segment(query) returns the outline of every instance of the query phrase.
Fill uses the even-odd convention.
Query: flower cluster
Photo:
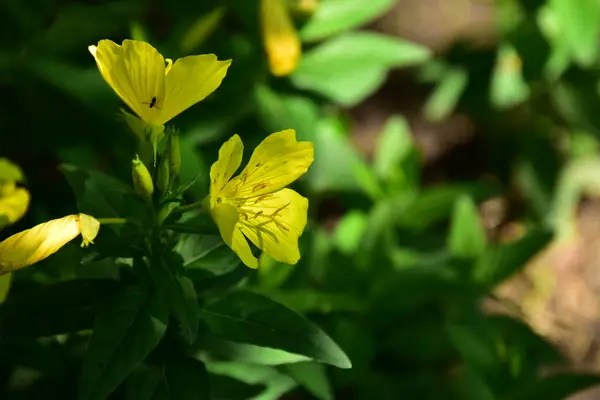
[[[313,161],[313,144],[308,142],[297,142],[294,130],[289,129],[269,135],[255,149],[247,165],[237,176],[233,177],[242,162],[243,145],[239,136],[235,135],[221,146],[217,160],[210,169],[210,194],[203,202],[213,218],[224,241],[248,267],[257,268],[258,263],[247,240],[276,260],[292,264],[297,263],[300,257],[298,241],[306,225],[308,200],[292,190],[284,188],[305,173]],[[153,144],[156,162],[156,145],[164,134],[166,123],[188,108],[206,98],[219,87],[231,64],[231,60],[220,61],[214,54],[187,56],[174,61],[164,57],[151,45],[142,41],[126,40],[120,45],[108,40],[103,40],[89,48],[102,77],[135,115],[126,113],[127,122],[142,139]],[[0,275],[42,261],[81,233],[84,246],[93,243],[103,220],[84,214],[76,214],[46,222],[12,236],[0,243]],[[285,75],[294,69],[299,57],[299,41],[280,0],[263,0],[263,19],[266,46],[274,75]],[[29,192],[15,185],[23,179],[20,169],[0,158],[0,228],[16,221],[25,213],[29,202]],[[168,157],[163,157],[159,166],[159,188],[163,191],[169,188],[179,167],[179,147],[176,136],[170,134],[167,146]],[[134,188],[149,202],[153,201],[152,178],[141,160],[137,156],[133,163]]]

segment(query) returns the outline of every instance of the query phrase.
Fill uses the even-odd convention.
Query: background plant
[[[175,119],[181,143],[181,182],[194,182],[185,193],[188,204],[202,199],[208,191],[208,171],[222,142],[237,132],[250,150],[269,133],[288,128],[315,145],[315,163],[296,186],[310,198],[310,223],[301,239],[301,262],[293,268],[264,257],[257,272],[242,266],[201,215],[179,221],[191,231],[180,235],[175,254],[156,267],[155,282],[176,283],[165,288],[174,322],[168,324],[167,312],[140,288],[133,253],[139,250],[139,231],[123,224],[103,228],[94,247],[84,252],[74,243],[38,265],[13,274],[8,296],[0,309],[1,398],[102,398],[110,393],[115,398],[279,398],[285,393],[304,398],[445,398],[476,399],[561,398],[599,381],[595,375],[543,374],[545,367],[565,363],[556,349],[519,319],[482,312],[481,301],[490,298],[496,286],[527,265],[542,249],[570,241],[576,234],[574,215],[580,198],[597,193],[598,76],[598,3],[590,0],[575,7],[567,0],[495,1],[497,42],[482,48],[459,42],[441,55],[401,38],[362,28],[395,6],[393,0],[288,1],[304,49],[297,68],[286,77],[273,77],[261,41],[260,2],[237,0],[188,3],[132,1],[89,3],[31,1],[27,4],[9,0],[0,5],[6,21],[1,28],[0,65],[2,154],[22,166],[32,198],[29,212],[16,224],[2,229],[2,238],[52,218],[80,212],[144,221],[148,218],[131,186],[130,163],[139,143],[117,112],[120,102],[103,81],[86,48],[102,38],[147,40],[171,58],[210,52],[234,61],[219,91]],[[406,115],[392,115],[378,134],[372,157],[359,152],[349,137],[355,122],[351,110],[382,88],[388,73],[401,69],[413,86],[428,93],[421,112],[429,121],[443,121],[455,113],[467,114],[481,133],[469,173],[432,184]],[[497,196],[510,198],[510,217],[520,228],[514,237],[488,234],[477,205]]]

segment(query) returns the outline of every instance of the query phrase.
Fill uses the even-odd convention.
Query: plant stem
[[[100,223],[101,224],[124,224],[128,222],[129,221],[125,218],[99,218],[97,219]]]

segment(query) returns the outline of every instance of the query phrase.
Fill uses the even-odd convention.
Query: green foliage
[[[484,46],[453,42],[449,49],[434,49],[388,32],[398,16],[378,25],[377,20],[393,9],[404,14],[406,5],[392,0],[286,0],[303,47],[299,63],[289,76],[275,77],[270,73],[259,18],[261,1],[148,2],[137,0],[81,3],[0,1],[0,88],[6,101],[0,119],[1,147],[22,165],[32,197],[31,209],[21,222],[0,232],[3,238],[60,215],[85,213],[101,220],[100,234],[86,250],[70,244],[36,265],[0,277],[0,399],[244,400],[311,399],[471,399],[476,400],[561,399],[600,382],[598,375],[569,372],[542,374],[548,367],[569,365],[556,347],[520,318],[492,314],[482,305],[491,299],[502,301],[495,289],[527,268],[545,248],[577,239],[577,208],[582,199],[598,197],[600,170],[598,158],[600,64],[598,59],[600,4],[595,0],[511,0],[489,3],[499,22]],[[314,162],[293,188],[309,199],[308,223],[299,243],[301,260],[292,266],[260,253],[258,270],[247,269],[225,242],[202,202],[209,193],[210,171],[221,144],[237,133],[243,138],[245,159],[268,133],[294,128],[298,139],[314,143]],[[166,125],[167,138],[177,131],[181,166],[169,164],[169,179],[157,169],[171,161],[166,137],[157,145],[155,165],[151,148],[130,130],[119,110],[120,100],[103,79],[86,47],[106,38],[146,40],[168,58],[210,53],[234,61],[220,88]],[[134,191],[130,166],[136,153],[145,161],[155,191],[147,200]],[[508,204],[500,217],[489,211],[500,197]],[[429,35],[414,38],[437,37],[434,25],[424,27]],[[446,7],[466,16],[456,3]]]

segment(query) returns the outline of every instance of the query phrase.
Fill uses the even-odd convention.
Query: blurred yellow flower
[[[197,55],[180,58],[173,63],[171,59],[165,59],[156,49],[146,42],[133,40],[124,40],[121,46],[110,40],[102,40],[96,45],[89,46],[89,51],[94,57],[103,78],[129,107],[133,111],[144,121],[150,125],[161,126],[191,106],[204,99],[219,87],[229,68],[231,60],[219,61],[214,54]]]
[[[261,23],[263,40],[271,72],[274,76],[285,76],[291,74],[296,68],[301,56],[301,43],[296,29],[290,16],[288,8],[284,0],[261,0]]]
[[[0,158],[0,229],[15,223],[24,215],[28,208],[30,200],[30,195],[27,190],[16,186],[16,183],[21,182],[24,178],[21,169],[15,164],[4,158]]]
[[[235,135],[221,146],[218,159],[212,166],[210,172],[210,194],[207,200],[212,215],[226,244],[237,254],[245,265],[252,268],[258,268],[257,258],[253,255],[246,238],[277,261],[292,264],[297,263],[300,257],[298,243],[307,221],[308,200],[293,190],[284,188],[305,173],[313,161],[314,155],[313,143],[307,142],[297,142],[295,130],[290,129],[268,135],[255,149],[247,165],[239,175],[231,179],[242,162],[243,145],[239,136]]]
[[[40,261],[55,253],[67,243],[80,234],[83,240],[82,248],[93,242],[98,233],[100,226],[99,220],[85,214],[76,214],[46,222],[11,236],[0,243],[0,275],[31,265]]]

